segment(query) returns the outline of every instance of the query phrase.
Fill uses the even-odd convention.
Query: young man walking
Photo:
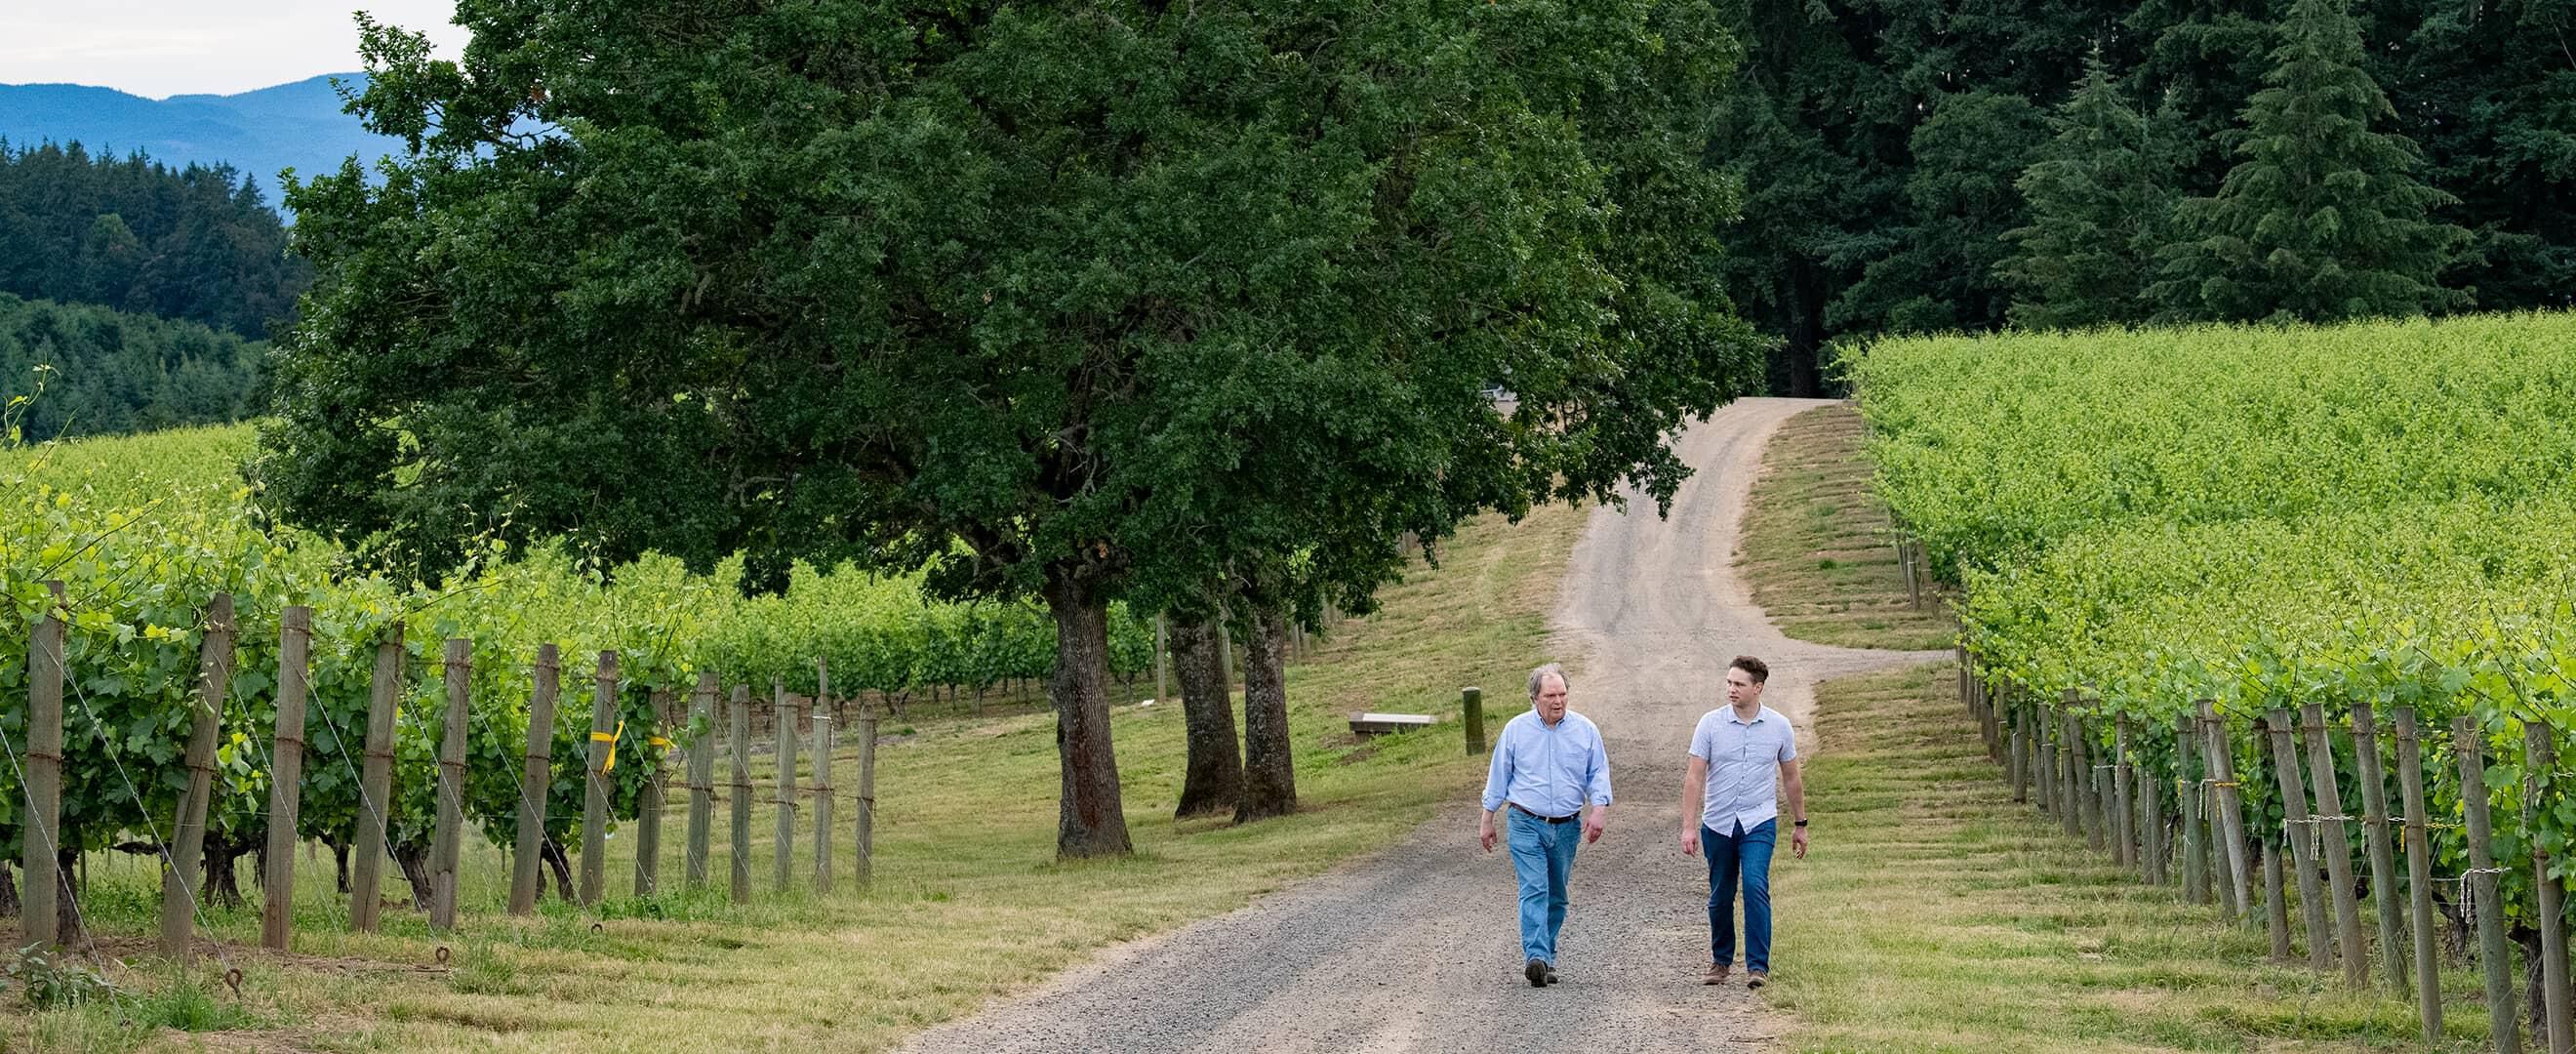
[[[1735,956],[1734,899],[1739,881],[1744,895],[1745,965],[1748,988],[1760,989],[1768,980],[1771,933],[1769,870],[1776,838],[1781,788],[1785,787],[1793,824],[1792,853],[1802,859],[1809,843],[1802,780],[1792,727],[1783,715],[1759,703],[1768,675],[1767,664],[1749,655],[1733,659],[1725,677],[1727,705],[1701,717],[1693,735],[1682,793],[1679,840],[1684,854],[1706,853],[1710,888],[1708,903],[1713,955],[1703,983],[1714,986],[1729,981]]]
[[[1551,662],[1532,671],[1528,682],[1533,708],[1507,722],[1497,740],[1482,801],[1479,842],[1489,854],[1498,842],[1496,815],[1508,811],[1509,851],[1519,881],[1519,924],[1525,961],[1524,975],[1533,988],[1557,983],[1557,940],[1568,906],[1567,886],[1579,839],[1586,844],[1601,838],[1612,798],[1609,766],[1599,730],[1590,720],[1567,709],[1569,683],[1560,665]]]

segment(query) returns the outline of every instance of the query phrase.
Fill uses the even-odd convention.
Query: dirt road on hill
[[[1465,800],[1397,845],[1214,919],[1115,949],[1035,990],[919,1036],[907,1049],[924,1052],[1043,1051],[1223,1052],[1482,1051],[1570,1047],[1604,1052],[1766,1050],[1783,1025],[1741,986],[1702,987],[1707,952],[1705,868],[1675,846],[1680,775],[1695,719],[1723,702],[1715,689],[1732,655],[1757,654],[1773,669],[1764,702],[1789,717],[1812,754],[1813,686],[1825,678],[1947,659],[1950,653],[1859,650],[1790,641],[1771,626],[1732,569],[1743,507],[1767,440],[1782,421],[1820,401],[1751,398],[1686,431],[1678,452],[1696,471],[1663,520],[1647,501],[1595,513],[1574,553],[1551,625],[1555,653],[1575,670],[1571,704],[1603,728],[1618,794],[1605,838],[1577,856],[1557,987],[1531,989],[1522,978],[1508,854],[1477,851],[1474,801]],[[1518,711],[1517,693],[1497,688],[1498,720]],[[1776,949],[1775,969],[1796,970],[1796,949]],[[1784,849],[1774,870],[1798,867]]]

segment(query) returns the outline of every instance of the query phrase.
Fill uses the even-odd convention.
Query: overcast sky
[[[79,2],[0,0],[9,11],[0,21],[0,83],[74,83],[105,86],[152,98],[199,93],[227,94],[361,68],[352,13],[363,8],[382,22],[429,33],[444,55],[456,55],[465,33],[450,24],[454,0],[83,0]]]

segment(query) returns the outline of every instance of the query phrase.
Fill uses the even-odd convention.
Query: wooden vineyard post
[[[1480,687],[1462,687],[1462,713],[1466,752],[1470,755],[1483,754],[1487,749],[1487,743]]]
[[[2177,715],[2175,726],[2175,746],[2178,777],[2175,789],[2181,814],[2183,849],[2183,890],[2186,903],[2204,904],[2210,901],[2209,862],[2209,843],[2205,820],[2205,786],[2199,773],[2204,770],[2194,763],[2199,753],[2195,748],[2195,715]]]
[[[2567,947],[2563,907],[2565,890],[2562,882],[2551,875],[2552,856],[2535,837],[2530,850],[2538,912],[2534,924],[2540,934],[2543,1012],[2547,1049],[2553,1054],[2562,1054],[2576,1047],[2576,1029],[2571,1029]],[[2539,719],[2524,720],[2526,755],[2523,810],[2525,830],[2538,831],[2539,818],[2551,808],[2544,793],[2555,766],[2555,747],[2548,725]]]
[[[2228,915],[2252,922],[2252,876],[2247,855],[2247,835],[2243,818],[2241,789],[2236,779],[2232,751],[2224,721],[2217,714],[2212,700],[2200,700],[2197,704],[2198,713],[2206,729],[2209,766],[2217,790],[2218,822],[2214,829],[2219,840],[2229,879],[2226,900]]]
[[[2355,895],[2350,846],[2322,704],[2310,703],[2301,709],[2301,724],[2307,741],[2312,787],[2317,811],[2310,825],[2316,829],[2329,880],[2335,916],[2335,927],[2347,985],[2359,989],[2369,985],[2367,954]]]
[[[731,695],[729,716],[732,769],[732,792],[730,800],[730,832],[732,856],[730,893],[734,903],[748,903],[750,896],[750,860],[752,801],[752,786],[748,758],[750,727],[748,685],[736,685]]]
[[[2011,789],[2013,802],[2019,804],[2030,801],[2029,724],[2026,708],[2020,705],[2018,697],[2008,696],[2005,705],[2009,718],[2010,731],[2008,744],[2007,781]]]
[[[858,786],[855,801],[855,848],[854,881],[864,888],[872,881],[873,827],[875,812],[875,766],[878,717],[873,703],[861,706],[856,735],[859,767]]]
[[[2139,809],[2141,820],[2141,851],[2144,855],[2144,878],[2150,885],[2162,885],[2166,882],[2168,851],[2164,807],[2161,782],[2149,772],[2146,766],[2133,761],[2134,783],[2141,799]]]
[[[1900,537],[1897,543],[1898,554],[1908,592],[1910,609],[1919,610],[1923,609],[1923,580],[1926,575],[1920,559],[1920,548],[1910,539]]]
[[[533,669],[533,687],[522,769],[518,821],[513,858],[513,880],[507,912],[524,917],[533,912],[539,889],[545,833],[545,807],[551,788],[551,757],[560,684],[559,648],[553,643],[540,644]]]
[[[686,881],[690,889],[703,888],[709,880],[710,834],[713,812],[714,745],[717,741],[713,720],[714,699],[718,690],[716,676],[712,671],[701,671],[691,698],[691,719],[689,727],[693,736],[686,751],[687,783],[690,794],[689,816],[686,837]]]
[[[610,810],[609,779],[613,771],[618,741],[618,653],[612,649],[599,652],[594,688],[593,710],[585,767],[585,797],[579,901],[585,907],[596,905],[604,893],[606,829]]]
[[[2073,772],[2079,788],[2079,828],[2089,847],[2098,852],[2106,849],[2109,836],[2105,828],[2106,812],[2104,786],[2097,773],[2097,755],[2092,738],[2093,729],[2082,714],[2070,712],[2073,726],[2072,745]]]
[[[463,818],[464,771],[470,698],[471,640],[457,638],[446,641],[443,671],[446,706],[436,788],[436,812],[431,861],[431,925],[434,930],[447,931],[455,927]]]
[[[2062,696],[2058,719],[2062,771],[2060,788],[2063,792],[2061,804],[2061,825],[2070,837],[2082,838],[2085,833],[2085,783],[2080,750],[2080,720],[2073,712],[2074,691],[2069,690]]]
[[[2056,789],[2056,749],[2054,724],[2046,704],[2035,696],[2028,699],[2030,734],[2033,752],[2030,764],[2038,807],[2044,816],[2054,816],[2060,807],[2060,798]]]
[[[797,799],[797,711],[783,687],[783,681],[773,678],[773,712],[775,724],[776,794],[776,813],[773,884],[776,891],[784,893],[792,887],[793,845]]]
[[[270,814],[265,857],[262,945],[283,951],[290,946],[293,896],[293,851],[297,843],[306,710],[309,697],[311,607],[287,606],[282,615],[276,723],[273,740]]]
[[[351,927],[354,932],[375,932],[380,914],[379,891],[389,825],[394,733],[404,671],[404,623],[392,622],[378,646],[370,688],[369,714],[364,742],[360,810],[352,859]]]
[[[2285,963],[2292,961],[2292,947],[2287,910],[2287,896],[2282,863],[2280,859],[2281,847],[2267,839],[2261,848],[2264,889],[2264,909],[2273,960]]]
[[[833,765],[832,718],[818,702],[812,715],[814,826],[815,831],[814,880],[816,892],[826,894],[832,892],[834,881],[833,850]]]
[[[1971,674],[1970,688],[1978,702],[1986,738],[1989,759],[1999,764],[2003,763],[2008,740],[2006,730],[1993,698],[1982,681]]]
[[[2371,702],[2363,697],[2353,701],[2350,722],[2364,813],[2363,819],[2373,904],[2375,909],[2381,952],[2393,996],[2402,1000],[2409,996],[2407,957],[2400,953],[2402,926],[2392,838],[2387,807],[2384,764],[2379,750],[2380,736]]]
[[[2114,745],[2110,771],[2113,787],[2113,815],[2110,824],[2115,865],[2127,866],[2137,862],[2137,848],[2134,805],[2130,775],[2130,751],[2127,719],[2123,716],[2114,716]]]
[[[2499,869],[2492,858],[2490,808],[2487,794],[2465,791],[2462,795],[2471,868],[2462,878],[2478,933],[2492,1036],[2499,1054],[2519,1054],[2520,1040],[2509,969],[2510,963],[2499,892]],[[2483,731],[2471,716],[2454,718],[2453,737],[2458,754],[2462,788],[2485,788]]]
[[[1954,677],[1956,698],[1963,704],[1970,719],[1982,725],[1978,699],[1971,689],[1972,665],[1964,642],[1954,644]]]
[[[2442,1015],[2433,906],[2429,830],[2416,711],[2410,706],[2394,710],[2408,872],[2412,947],[2414,955],[2418,1005],[2425,1042],[2434,1044],[2442,1038]]]
[[[26,732],[26,790],[27,817],[22,829],[22,870],[26,878],[21,901],[24,945],[41,948],[59,943],[78,943],[79,933],[65,933],[61,918],[63,906],[69,903],[59,872],[61,777],[63,755],[62,710],[65,673],[65,585],[59,580],[46,582],[49,604],[29,645],[29,717]]]
[[[2325,910],[2325,895],[2316,875],[2317,862],[2309,841],[2315,825],[2307,803],[2289,711],[2276,707],[2265,715],[2275,762],[2275,769],[2288,823],[2286,833],[2305,926],[2309,966],[2321,973],[2332,966],[2333,947]]]
[[[667,689],[657,687],[650,690],[648,698],[654,726],[647,730],[644,739],[650,761],[638,806],[634,892],[637,897],[649,897],[657,894],[662,821],[667,801],[667,752],[673,741],[668,736],[672,695]]]
[[[173,829],[173,843],[168,870],[164,872],[159,948],[162,955],[184,964],[190,957],[199,867],[212,788],[214,757],[234,662],[234,606],[231,594],[215,593],[207,609],[207,628],[202,642],[198,697],[184,759],[188,782]]]
[[[817,658],[817,690],[813,711],[812,741],[814,778],[813,785],[815,820],[815,887],[818,893],[830,893],[833,887],[832,834],[834,812],[833,761],[835,746],[832,734],[833,721],[826,702],[830,698],[828,672],[824,659]]]

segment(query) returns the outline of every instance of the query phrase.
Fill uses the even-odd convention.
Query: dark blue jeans
[[[1749,831],[1736,824],[1733,835],[1722,834],[1703,825],[1700,844],[1708,865],[1711,894],[1707,903],[1712,937],[1712,963],[1732,964],[1735,952],[1734,903],[1739,879],[1743,890],[1746,945],[1745,964],[1748,971],[1767,972],[1772,933],[1769,870],[1776,839],[1776,820],[1766,820]]]

